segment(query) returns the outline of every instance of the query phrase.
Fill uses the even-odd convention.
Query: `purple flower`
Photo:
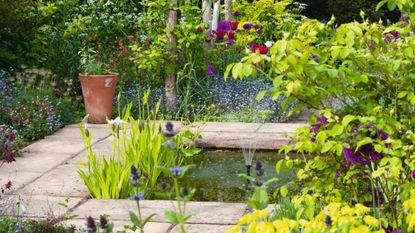
[[[396,31],[391,31],[390,33],[395,39],[399,39],[400,38],[400,34]]]
[[[239,17],[240,16],[240,12],[236,11],[233,13],[234,18],[235,17]]]
[[[227,41],[227,45],[230,46],[231,46],[236,42],[232,39],[228,39]]]
[[[236,33],[240,33],[242,31],[240,29],[236,29],[235,31]]]
[[[245,23],[243,26],[244,29],[246,30],[250,30],[252,27],[252,25],[248,23]]]
[[[413,170],[412,173],[412,178],[415,179],[415,170]]]
[[[142,192],[140,192],[136,194],[131,194],[131,199],[138,201],[144,200],[144,193]]]
[[[86,40],[84,39],[82,39],[81,43],[84,47],[86,44]]]
[[[217,80],[220,76],[219,74],[216,74],[213,78]]]
[[[357,160],[358,161],[360,157],[359,155],[354,153],[353,149],[348,148],[344,147],[343,148],[343,154],[346,159],[352,164],[356,164]]]
[[[227,32],[231,30],[231,26],[229,21],[223,20],[218,23],[217,31]]]
[[[177,166],[175,167],[170,167],[169,169],[171,172],[173,176],[180,176],[182,172],[182,171],[181,167]]]
[[[260,28],[258,31],[257,29],[257,34],[261,35],[262,34],[262,30]]]
[[[259,29],[261,27],[259,25],[255,24],[253,26],[254,29]]]
[[[382,130],[378,130],[377,132],[379,136],[382,141],[385,141],[388,137],[384,131]]]
[[[391,43],[393,39],[391,36],[386,36],[384,39],[385,43]]]
[[[206,76],[210,77],[208,76],[213,76],[216,70],[216,68],[212,65],[208,65],[206,75]]]

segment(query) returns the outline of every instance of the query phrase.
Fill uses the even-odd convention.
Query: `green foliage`
[[[241,40],[245,41],[244,47],[247,41],[253,41],[255,37],[259,37],[258,40],[263,43],[267,41],[274,41],[281,38],[283,36],[283,32],[288,32],[295,33],[296,28],[301,24],[301,17],[299,14],[301,10],[301,6],[299,6],[291,0],[260,0],[250,1],[242,0],[234,3],[234,11],[240,12],[241,16],[236,19],[242,23],[249,22],[253,24],[257,24],[261,27],[262,33],[261,35],[251,34]],[[291,9],[287,8],[291,5]]]
[[[100,75],[105,74],[105,72],[104,63],[97,57],[97,53],[92,48],[88,48],[84,47],[79,53],[81,57],[80,62],[80,72],[85,74],[94,75]]]
[[[285,37],[272,46],[270,56],[255,54],[251,54],[242,59],[240,63],[231,64],[226,71],[236,78],[242,78],[260,72],[273,80],[274,87],[267,91],[275,97],[282,95],[300,101],[300,105],[319,110],[320,116],[309,117],[311,126],[299,128],[293,137],[297,143],[286,146],[281,150],[287,152],[294,150],[303,155],[311,155],[311,159],[296,160],[279,162],[276,167],[278,172],[285,167],[300,166],[297,175],[299,182],[290,183],[288,187],[300,191],[295,199],[300,203],[306,202],[306,206],[301,214],[310,218],[315,212],[312,200],[322,199],[328,202],[347,200],[350,204],[364,203],[373,207],[376,214],[385,218],[389,225],[396,228],[402,226],[403,210],[402,201],[408,197],[415,184],[411,175],[415,168],[414,145],[414,132],[413,107],[415,100],[413,93],[415,39],[412,32],[413,25],[405,21],[386,27],[379,23],[370,23],[365,18],[362,23],[355,22],[333,27],[334,21],[323,24],[315,20],[306,20],[293,38]],[[287,190],[280,190],[283,197]],[[261,70],[268,65],[269,69]]]
[[[41,220],[35,220],[29,219],[21,222],[16,219],[2,216],[4,217],[0,217],[0,233],[16,232],[29,233],[74,233],[76,230],[69,227],[65,227],[57,224],[51,221]]]
[[[114,139],[111,143],[114,149],[114,153],[107,159],[94,153],[91,147],[91,135],[85,131],[83,125],[81,128],[84,140],[88,148],[88,163],[81,161],[78,172],[88,187],[91,196],[95,198],[127,198],[134,191],[129,181],[129,173],[131,165],[136,165],[140,170],[140,172],[147,178],[143,181],[147,190],[146,195],[151,196],[152,191],[156,186],[162,173],[161,166],[181,165],[185,157],[189,157],[202,151],[188,144],[198,136],[187,130],[183,131],[174,136],[171,140],[164,136],[160,123],[156,121],[158,109],[160,105],[160,100],[154,111],[150,110],[147,100],[149,92],[144,97],[141,107],[140,117],[138,121],[130,116],[131,103],[125,110],[122,115],[122,121],[119,117],[114,123],[109,124],[110,129]],[[172,150],[170,144],[175,145]],[[126,122],[129,122],[128,127]]]
[[[353,1],[331,0],[298,0],[302,3],[307,4],[307,6],[302,13],[309,18],[327,21],[333,16],[337,19],[336,22],[340,24],[343,23],[347,23],[355,21],[361,21],[360,12],[364,11],[369,20],[373,22],[378,22],[381,18],[385,24],[389,21],[394,22],[398,21],[401,13],[397,10],[391,12],[386,9],[383,9],[379,11],[376,10],[376,6],[379,2],[379,0],[357,0]]]

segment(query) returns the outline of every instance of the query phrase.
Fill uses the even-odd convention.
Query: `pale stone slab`
[[[62,165],[51,171],[45,174],[37,180],[26,187],[22,190],[23,193],[31,195],[48,195],[55,196],[78,197],[87,197],[87,188],[82,180],[76,171],[76,167],[72,165]]]
[[[16,157],[16,161],[10,164],[6,164],[0,168],[0,172],[6,168],[11,170],[15,170],[21,172],[36,172],[43,173],[63,163],[73,155],[69,154],[61,153],[48,153],[41,152],[37,153],[22,153],[20,157]]]
[[[300,127],[307,126],[307,124],[301,123],[265,123],[258,129],[257,133],[274,133],[291,135],[293,133]]]
[[[12,188],[9,192],[9,193],[14,191],[23,187],[42,175],[42,173],[38,172],[32,172],[13,170],[7,170],[6,166],[8,165],[5,165],[0,172],[0,184],[2,184],[8,181],[12,181]]]
[[[202,138],[195,140],[195,145],[199,147],[210,148],[240,148],[244,147],[253,146],[258,149],[269,149],[271,150],[280,148],[284,145],[290,143],[291,139],[283,134],[275,134],[253,133],[245,134],[241,133],[219,132],[202,132]]]
[[[189,219],[187,223],[216,224],[235,224],[244,213],[246,208],[246,204],[240,203],[203,202],[188,202],[186,206],[186,212],[191,213],[193,212],[197,214]],[[137,212],[136,202],[129,200],[105,200],[91,199],[74,210],[73,214],[77,215],[82,219],[88,216],[92,216],[97,219],[102,214],[106,214],[110,215],[110,218],[114,220],[128,220],[129,218],[128,212],[131,211]],[[153,201],[141,201],[141,211],[143,216],[147,216],[153,213],[158,214],[151,220],[157,222],[168,222],[164,217],[164,209],[172,209],[172,203],[169,201]]]
[[[222,233],[231,228],[233,226],[231,225],[222,225],[204,224],[185,224],[185,229],[187,233]],[[180,228],[177,224],[170,232],[171,233],[180,233]]]
[[[24,215],[30,217],[41,218],[52,217],[56,217],[64,215],[68,210],[76,205],[83,200],[80,198],[70,198],[50,196],[38,195],[29,195],[21,194],[21,198],[23,199],[23,206],[24,207],[20,206],[20,215]],[[17,203],[18,199],[18,195],[9,195],[11,196],[6,196],[0,199],[0,206],[7,206],[5,209],[4,215],[14,216],[18,213]]]
[[[23,152],[30,153],[40,152],[47,153],[72,154],[76,154],[83,150],[84,148],[84,143],[80,136],[80,138],[65,138],[67,137],[57,138],[49,137],[42,140],[36,142],[22,149]]]
[[[144,232],[147,233],[167,233],[169,228],[171,227],[171,224],[167,223],[152,222],[148,222],[145,226],[144,228]],[[73,225],[74,226],[79,230],[87,228],[86,227],[86,220],[77,219],[74,219],[63,222],[64,225],[69,226]],[[117,231],[124,230],[124,226],[127,225],[132,225],[130,221],[113,221],[110,219],[108,219],[110,223],[114,223],[114,229],[112,230]],[[94,220],[97,222],[98,225],[99,219],[100,218]],[[129,232],[134,232],[132,231],[126,231]]]
[[[257,131],[261,125],[260,123],[250,123],[230,122],[207,122],[205,127],[202,127],[202,131],[205,132],[228,132],[247,133],[253,133]]]
[[[80,125],[76,124],[72,124],[74,125],[70,125],[66,126],[55,133],[51,136],[48,137],[60,138],[64,137],[69,138],[82,138],[81,132],[80,129]],[[88,129],[92,136],[93,141],[95,141],[103,139],[107,137],[111,134],[107,124],[100,125],[94,124],[88,124]]]

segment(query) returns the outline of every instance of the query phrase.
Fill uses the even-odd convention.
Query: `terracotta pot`
[[[79,79],[81,83],[82,90],[85,106],[86,113],[89,114],[88,123],[102,124],[106,123],[106,118],[111,119],[113,106],[113,102],[115,93],[115,89],[118,78],[118,73],[109,73],[104,75],[97,75],[79,74]]]

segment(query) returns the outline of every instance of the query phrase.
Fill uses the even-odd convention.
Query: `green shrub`
[[[19,221],[13,218],[4,217],[0,217],[0,233],[18,232],[25,233],[74,233],[76,229],[69,227],[65,227],[57,224],[53,222],[42,220],[34,220],[30,219],[21,221]]]
[[[385,22],[388,20],[395,22],[399,19],[400,13],[398,10],[391,12],[384,9],[380,11],[376,11],[376,6],[379,1],[377,0],[357,0],[353,1],[335,0],[299,0],[298,2],[306,3],[308,6],[303,12],[306,16],[315,19],[323,20],[328,21],[333,14],[336,18],[336,22],[340,24],[343,23],[353,22],[355,20],[361,21],[360,12],[362,9],[369,19],[374,22],[380,19],[384,20]]]

